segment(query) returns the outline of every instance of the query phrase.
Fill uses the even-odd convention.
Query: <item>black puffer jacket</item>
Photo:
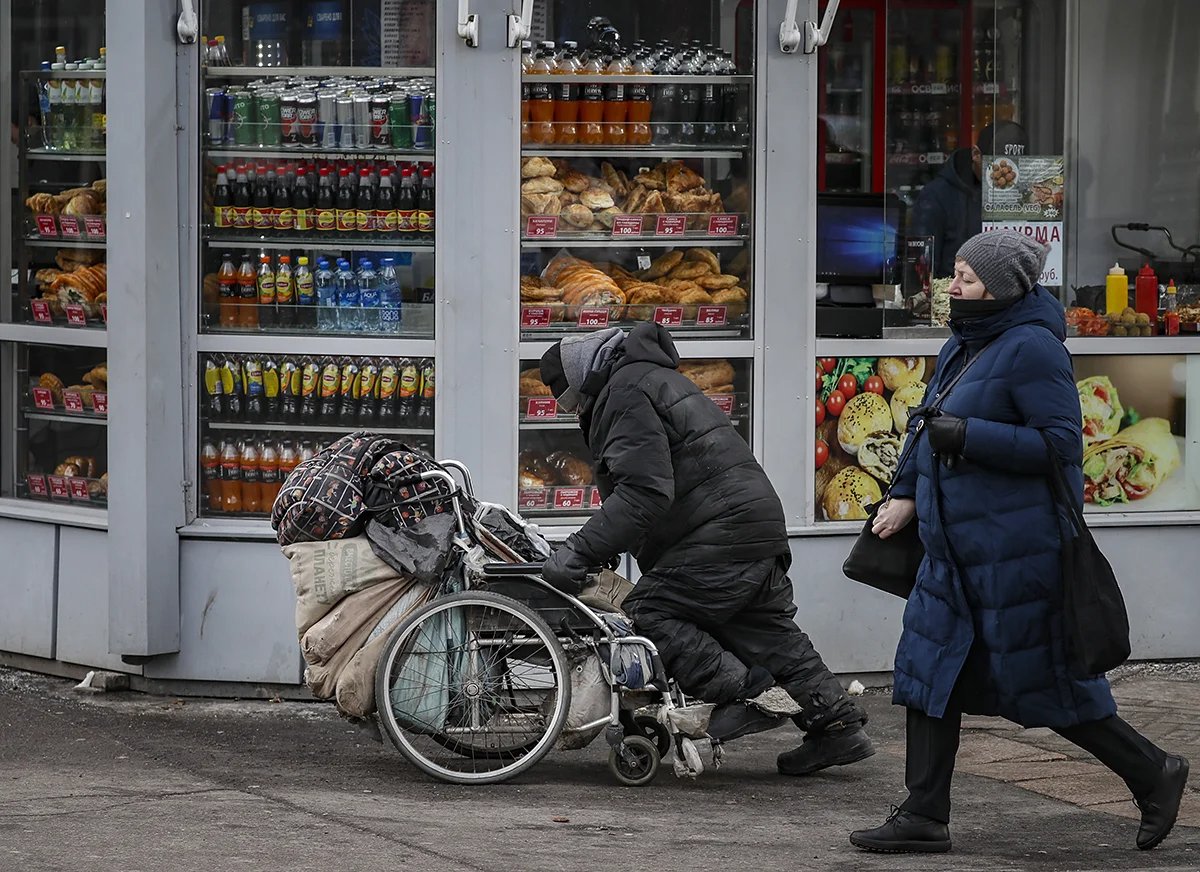
[[[647,322],[634,327],[610,368],[607,381],[585,403],[580,422],[594,458],[603,507],[568,543],[594,566],[627,551],[635,555],[643,573],[656,569],[756,560],[784,554],[788,549],[782,505],[767,476],[725,414],[677,370],[679,356],[666,328]]]

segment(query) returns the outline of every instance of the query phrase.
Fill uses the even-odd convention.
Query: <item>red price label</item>
[[[528,216],[526,232],[527,237],[536,238],[551,238],[556,236],[558,228],[558,216],[552,215]]]
[[[614,217],[612,229],[612,236],[616,237],[625,236],[640,236],[643,231],[643,216],[639,215],[618,215]]]
[[[544,509],[547,503],[547,497],[545,489],[521,489],[518,495],[518,507],[521,509]]]
[[[609,323],[609,310],[606,308],[584,308],[580,310],[577,324],[579,327],[590,328],[606,328]]]
[[[34,321],[41,323],[52,323],[52,317],[51,308],[49,302],[45,300],[32,300],[30,304]]]
[[[108,309],[106,303],[102,303],[100,307],[101,317],[103,321],[106,325],[108,321]]]
[[[68,325],[78,327],[86,326],[87,319],[85,310],[81,304],[67,304],[64,308],[66,314]]]
[[[554,508],[557,510],[568,510],[582,508],[584,504],[585,488],[560,488],[555,491],[554,500]]]
[[[45,498],[49,496],[49,491],[46,477],[42,475],[28,474],[26,478],[29,493],[31,497]]]
[[[546,327],[551,324],[551,310],[549,307],[523,306],[521,310],[521,328],[537,328]]]
[[[102,238],[106,238],[106,226],[104,218],[99,216],[86,216],[84,219],[85,228],[89,237]]]
[[[732,416],[734,408],[734,397],[731,395],[710,395],[710,398],[716,406],[728,416]]]
[[[69,499],[70,492],[67,477],[51,475],[47,477],[51,499],[59,499],[64,500]]]
[[[82,395],[79,391],[67,390],[63,393],[65,409],[70,412],[83,412],[84,410]]]
[[[55,409],[52,391],[44,388],[34,387],[32,391],[35,408],[42,410],[52,410]]]
[[[737,236],[739,228],[739,216],[735,214],[714,214],[709,217],[708,232],[709,236]]]
[[[43,237],[58,237],[58,227],[54,217],[55,216],[40,214],[36,216],[36,224],[39,235]]]
[[[527,401],[526,414],[527,418],[553,418],[557,417],[557,401],[553,398],[532,398]]]
[[[697,312],[697,324],[701,326],[724,326],[727,322],[727,306],[699,306]]]
[[[590,494],[589,508],[594,510],[601,508],[601,496],[598,488],[593,487]]]
[[[92,395],[92,404],[94,413],[106,416],[108,413],[108,401],[106,392],[94,392]]]
[[[88,490],[88,484],[86,479],[74,477],[68,479],[71,499],[78,501],[90,501],[90,496]]]
[[[78,221],[75,217],[63,215],[59,217],[59,223],[61,230],[62,236],[66,238],[79,238],[81,233]]]
[[[683,316],[683,306],[660,306],[655,309],[653,319],[655,323],[665,327],[677,327],[682,324]]]
[[[682,215],[658,215],[656,221],[656,235],[661,236],[683,236],[686,230],[686,216]]]

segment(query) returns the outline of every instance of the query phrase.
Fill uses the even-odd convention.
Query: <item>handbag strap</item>
[[[1082,512],[1071,495],[1071,491],[1062,468],[1060,455],[1047,434],[1039,429],[1039,434],[1045,443],[1047,450],[1051,468],[1048,478],[1052,497],[1055,503],[1067,509],[1068,514],[1077,534],[1082,533],[1086,525]]]

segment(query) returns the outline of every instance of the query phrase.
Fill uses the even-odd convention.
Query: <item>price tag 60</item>
[[[28,474],[26,477],[27,486],[31,497],[46,498],[49,494],[49,490],[46,477],[42,475],[32,474]]]
[[[558,224],[558,216],[552,215],[547,216],[539,215],[537,216],[529,216],[527,221],[526,236],[533,238],[551,238],[557,236]]]
[[[521,509],[540,509],[545,508],[547,501],[546,491],[542,489],[521,489],[518,495],[518,507]]]
[[[55,409],[52,391],[39,387],[35,387],[32,391],[35,409],[43,410],[47,410],[51,411]]]
[[[609,310],[606,308],[584,308],[580,310],[577,324],[579,327],[596,329],[607,328],[609,321]]]
[[[643,216],[639,215],[619,215],[614,217],[612,229],[612,234],[614,237],[625,236],[640,236],[643,231]]]
[[[81,478],[73,477],[68,480],[71,499],[86,502],[90,501],[90,497],[87,480]]]
[[[553,398],[531,398],[527,401],[526,412],[526,416],[530,418],[545,419],[557,417],[557,401]]]
[[[584,503],[585,488],[560,488],[555,491],[554,498],[554,508],[557,510],[564,510],[577,509],[582,507]]]
[[[665,327],[676,327],[681,326],[683,319],[683,306],[658,306],[654,312],[654,322]]]
[[[47,477],[51,499],[62,500],[69,499],[70,492],[68,482],[66,477],[52,475]]]

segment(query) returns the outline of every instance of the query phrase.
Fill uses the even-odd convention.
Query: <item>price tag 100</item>
[[[643,231],[643,216],[639,215],[618,215],[614,217],[612,229],[612,236],[616,237],[627,236],[640,236]]]
[[[68,500],[70,492],[67,477],[51,475],[47,477],[51,499],[62,500]]]
[[[84,407],[82,395],[79,391],[68,390],[63,393],[65,409],[70,412],[84,412]]]
[[[49,410],[51,411],[55,409],[52,391],[39,387],[35,387],[32,391],[35,409],[43,410]]]
[[[682,215],[667,215],[658,215],[656,221],[656,235],[661,236],[684,236],[686,229],[686,216]]]
[[[654,312],[654,322],[665,327],[677,327],[681,326],[683,319],[683,306],[658,306]]]
[[[34,321],[40,323],[52,323],[53,319],[50,305],[48,301],[44,300],[31,300],[30,305]]]
[[[526,413],[527,418],[544,419],[553,418],[557,417],[557,401],[553,398],[530,398],[527,402]]]
[[[68,479],[71,499],[78,501],[90,502],[90,497],[87,480],[81,478],[73,477]]]
[[[537,215],[527,217],[526,237],[537,238],[552,238],[557,235],[558,227],[558,216],[554,215],[545,216]]]
[[[85,216],[84,221],[85,228],[89,237],[98,238],[106,238],[106,226],[104,218],[100,216]]]
[[[701,326],[724,326],[727,322],[727,306],[699,306],[697,312],[697,324]]]
[[[49,490],[46,478],[45,476],[36,474],[27,474],[26,480],[30,496],[32,497],[45,498],[49,496]]]
[[[521,328],[537,328],[548,327],[551,323],[551,309],[548,307],[532,306],[523,306],[521,310]]]
[[[69,326],[81,327],[86,326],[87,320],[86,312],[82,305],[78,304],[67,304],[64,308],[66,315]]]
[[[577,324],[580,327],[597,329],[606,328],[609,322],[609,310],[606,308],[584,308],[580,310]]]
[[[62,215],[58,218],[63,238],[79,238],[81,234],[79,223],[75,217],[71,216]]]
[[[582,508],[584,504],[585,488],[559,488],[555,491],[554,498],[554,508],[557,510],[566,510]]]
[[[709,235],[717,237],[724,236],[737,236],[739,228],[739,216],[735,214],[714,214],[709,217],[708,230]]]
[[[98,415],[108,416],[108,400],[106,392],[94,392],[92,395],[92,404],[94,413]]]
[[[518,495],[518,505],[520,509],[541,509],[545,508],[547,501],[546,491],[542,489],[521,489]]]

